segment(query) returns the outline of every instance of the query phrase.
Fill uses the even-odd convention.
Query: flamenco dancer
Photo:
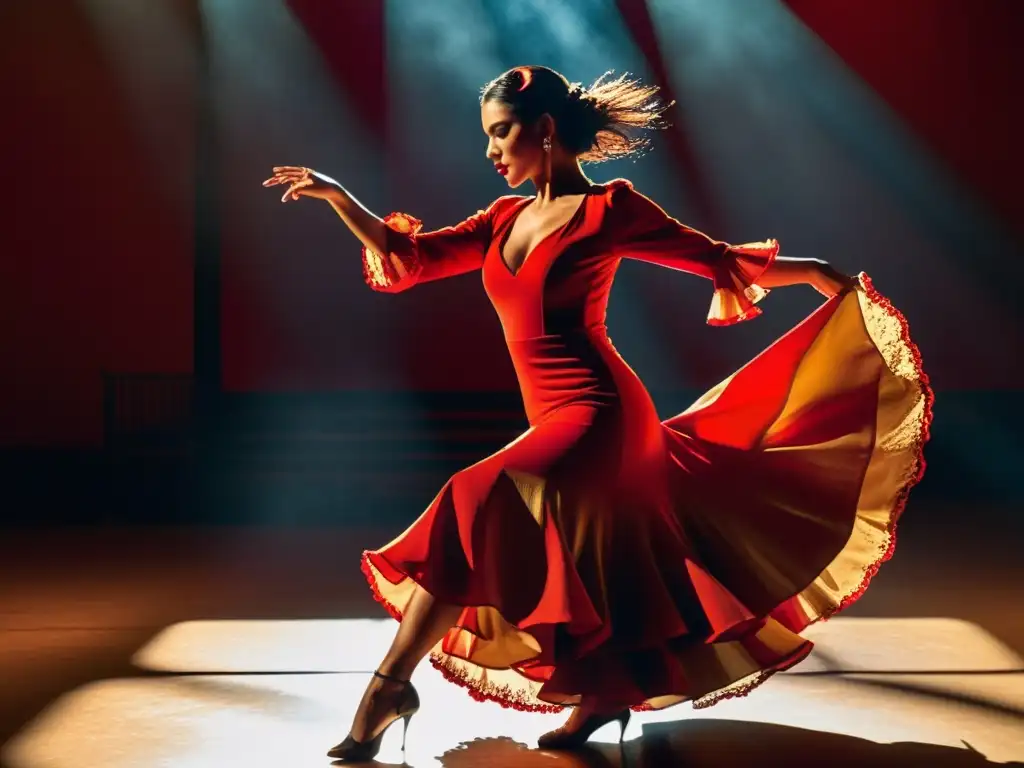
[[[286,185],[282,200],[325,199],[363,244],[363,275],[370,289],[390,293],[477,269],[500,320],[522,394],[530,428],[507,447],[451,476],[419,518],[395,540],[362,556],[361,566],[375,597],[401,625],[361,700],[348,737],[327,753],[335,759],[366,760],[377,754],[385,728],[401,718],[407,725],[420,703],[409,677],[423,657],[475,698],[525,711],[572,712],[564,724],[538,740],[543,749],[578,748],[600,726],[617,720],[625,731],[631,711],[660,709],[690,700],[696,708],[744,694],[807,656],[813,644],[798,633],[855,601],[894,548],[895,526],[910,489],[921,477],[933,397],[904,318],[865,276],[848,277],[820,260],[781,257],[777,240],[733,246],[678,222],[624,178],[598,185],[585,176],[580,163],[626,157],[646,144],[638,130],[664,127],[657,88],[606,74],[586,90],[548,67],[530,66],[508,70],[483,88],[480,109],[488,156],[511,189],[531,180],[535,196],[504,195],[458,225],[424,233],[417,218],[399,212],[378,219],[333,179],[305,167],[279,166],[264,186]],[[828,298],[817,310],[680,414],[661,421],[642,382],[612,346],[605,324],[608,295],[621,259],[636,259],[708,278],[714,288],[707,323],[724,326],[759,316],[758,302],[773,288],[808,283]]]

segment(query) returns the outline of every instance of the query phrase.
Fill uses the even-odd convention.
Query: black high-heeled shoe
[[[357,741],[349,734],[344,741],[328,751],[327,756],[336,759],[354,762],[365,762],[373,759],[379,751],[384,734],[393,723],[400,719],[404,721],[403,732],[402,750],[404,755],[407,731],[409,722],[420,706],[420,701],[417,692],[410,681],[398,679],[375,671],[374,676],[393,682],[402,684],[403,690],[394,719],[384,725],[373,739],[363,742]]]
[[[624,741],[624,733],[631,717],[631,710],[627,708],[619,712],[602,715],[592,714],[586,718],[580,728],[572,731],[565,731],[566,726],[544,734],[538,740],[538,747],[545,749],[574,749],[583,745],[597,729],[613,721],[619,721],[621,728],[619,743]]]

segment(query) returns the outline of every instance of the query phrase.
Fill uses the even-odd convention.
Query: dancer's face
[[[535,131],[528,130],[507,105],[494,100],[488,100],[481,106],[481,113],[483,129],[488,138],[486,155],[491,162],[498,165],[498,169],[504,176],[509,187],[515,188],[525,181],[538,175],[543,163],[543,150],[540,137],[535,135]]]

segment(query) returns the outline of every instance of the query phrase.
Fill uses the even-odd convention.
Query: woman
[[[633,130],[660,127],[663,110],[655,89],[621,77],[582,89],[551,69],[533,66],[511,69],[484,87],[480,105],[488,157],[513,189],[529,179],[537,189],[534,197],[505,196],[454,227],[424,233],[414,217],[397,213],[379,220],[332,180],[307,168],[278,167],[264,185],[288,185],[282,200],[325,199],[363,243],[364,278],[373,290],[396,293],[428,281],[480,269],[486,292],[497,310],[522,391],[530,428],[509,446],[452,476],[416,522],[387,546],[364,554],[361,565],[376,598],[402,624],[361,701],[348,738],[327,754],[354,761],[375,756],[386,726],[417,711],[419,700],[409,678],[423,656],[475,698],[529,711],[573,710],[565,725],[539,739],[543,748],[572,748],[613,719],[625,729],[631,710],[658,709],[691,699],[698,708],[748,692],[773,674],[804,659],[812,645],[797,632],[854,601],[892,550],[894,526],[909,489],[920,477],[932,397],[903,317],[866,280],[846,277],[820,260],[780,257],[776,240],[736,246],[716,241],[672,218],[624,179],[596,185],[583,174],[579,163],[627,156],[643,145]],[[662,422],[641,382],[612,346],[603,320],[615,269],[623,258],[639,259],[710,278],[714,289],[708,323],[723,325],[754,318],[768,289],[806,282],[830,298],[822,307],[681,414]]]

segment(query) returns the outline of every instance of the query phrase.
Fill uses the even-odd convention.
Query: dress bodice
[[[613,348],[606,332],[606,310],[614,277],[622,258],[635,258],[711,278],[715,291],[708,323],[726,324],[754,317],[761,312],[754,304],[767,293],[754,282],[779,252],[776,240],[733,247],[678,222],[624,179],[594,186],[567,223],[537,243],[514,274],[499,252],[511,227],[531,198],[507,195],[455,226],[423,233],[419,221],[403,213],[387,216],[387,252],[385,256],[363,249],[364,279],[375,291],[398,292],[420,283],[481,269],[484,287],[502,326],[531,422],[546,417],[566,405],[586,403],[605,408],[627,397],[648,399],[638,379]]]

